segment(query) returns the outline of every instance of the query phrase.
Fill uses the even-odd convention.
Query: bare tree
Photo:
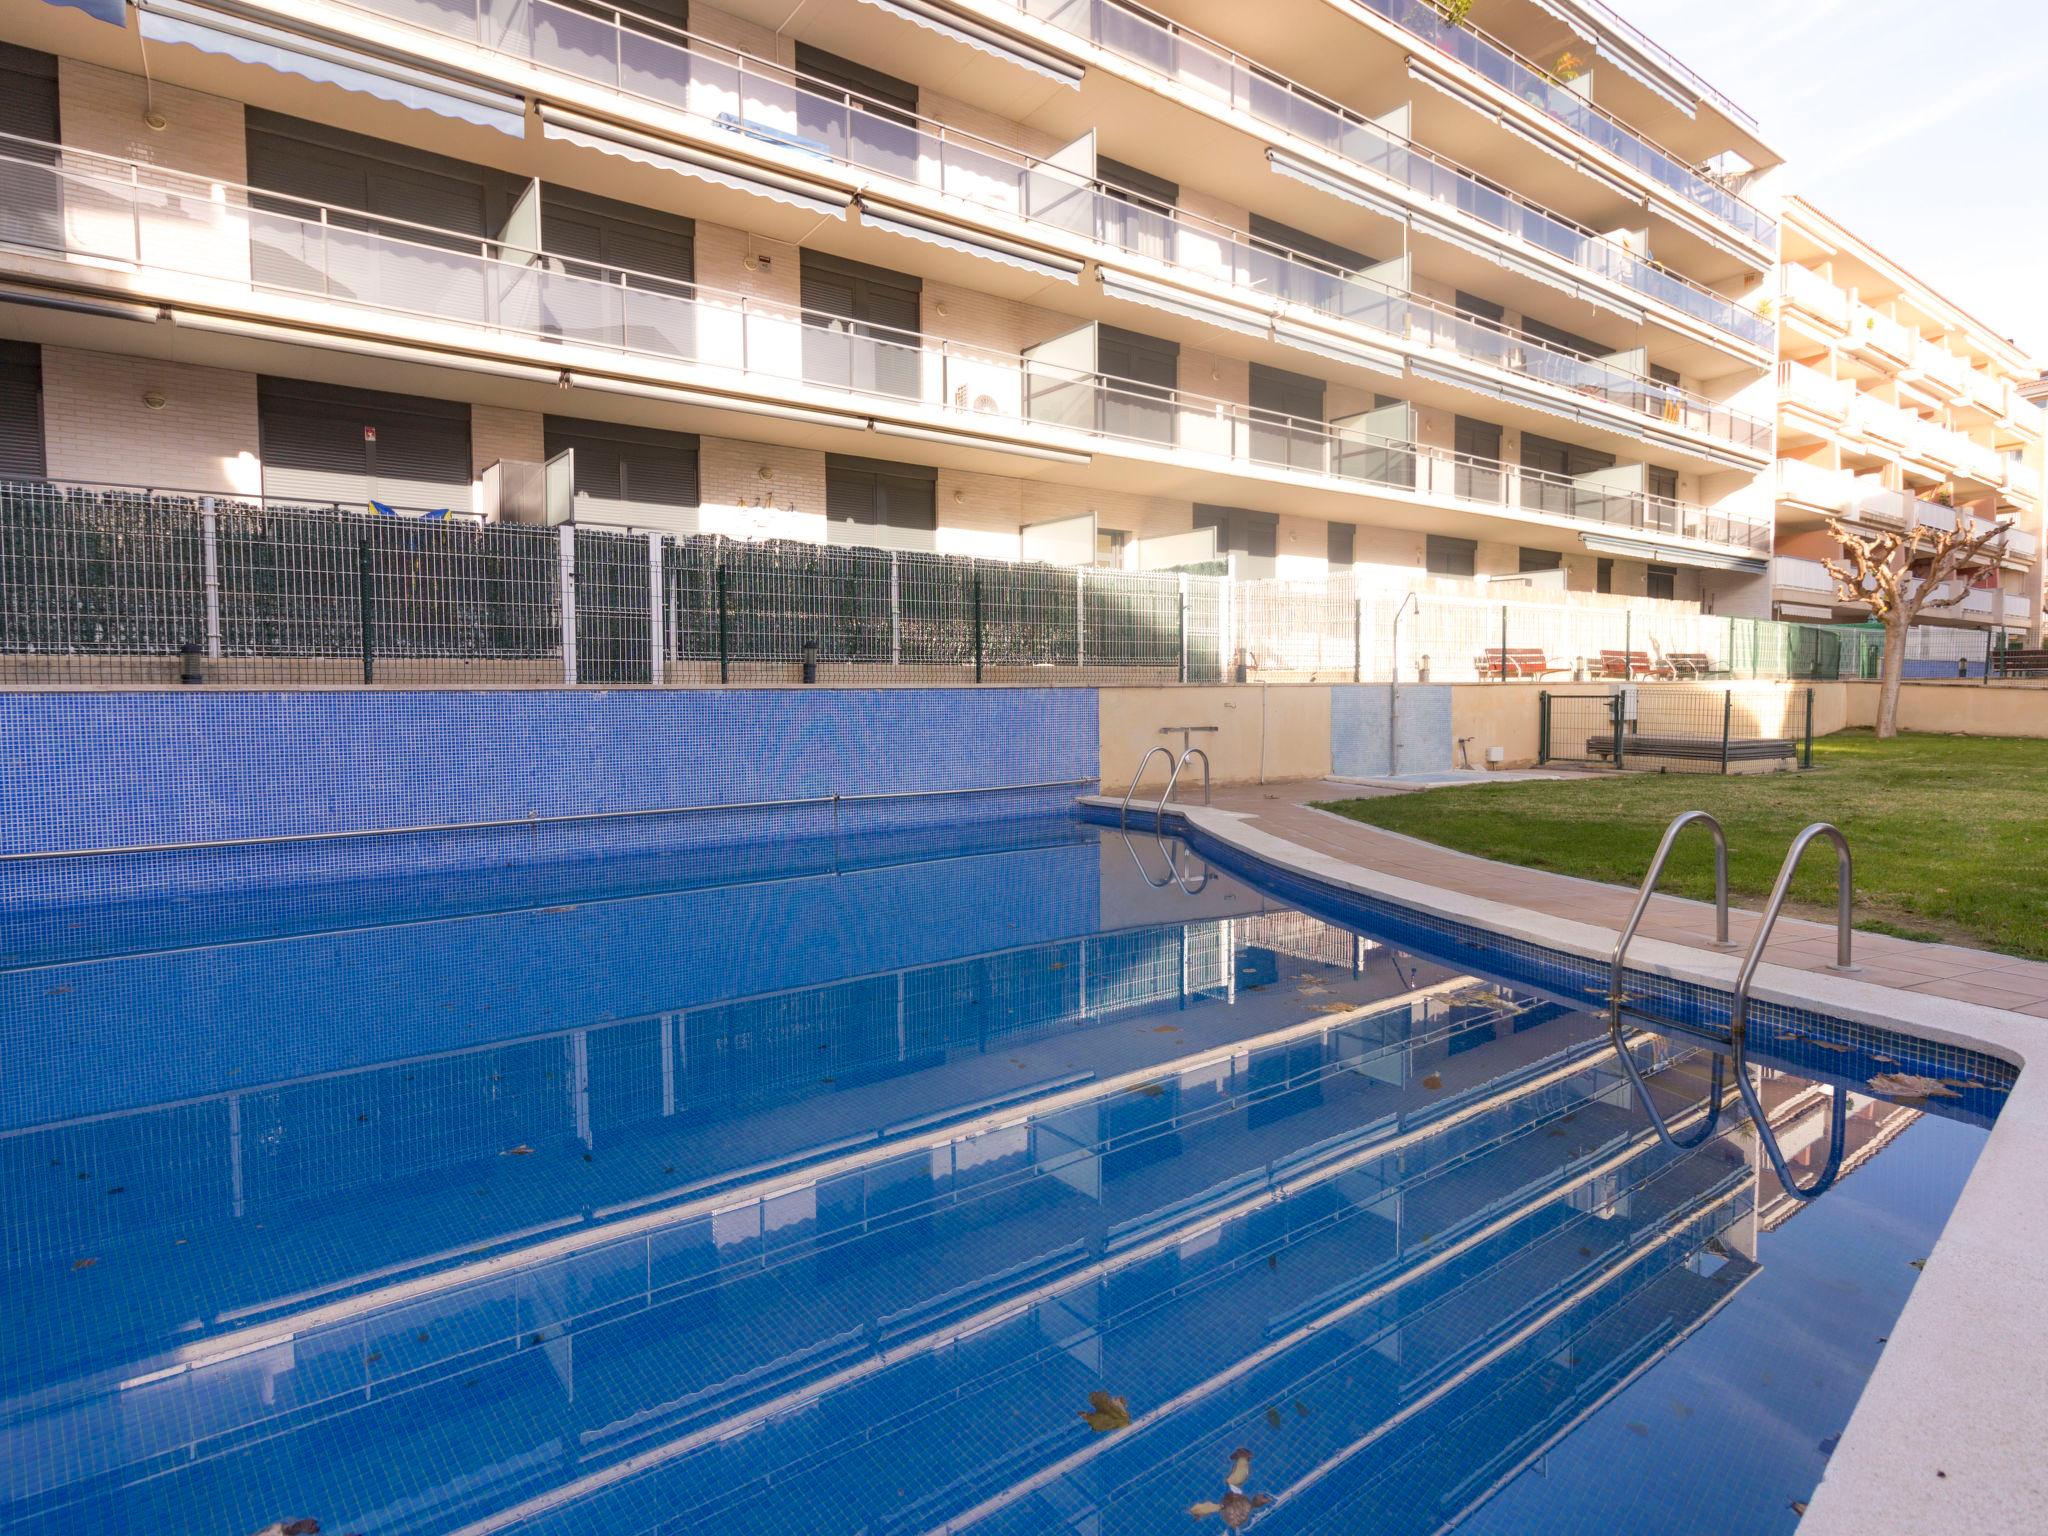
[[[1885,628],[1876,734],[1881,740],[1897,734],[1898,707],[1909,628],[1922,614],[1956,608],[1971,592],[1965,574],[1987,556],[1994,561],[2002,554],[2009,531],[2008,524],[1983,522],[1959,507],[1949,528],[1921,524],[1902,531],[1857,532],[1832,517],[1827,525],[1844,550],[1841,558],[1822,561],[1835,583],[1837,602],[1864,602]]]

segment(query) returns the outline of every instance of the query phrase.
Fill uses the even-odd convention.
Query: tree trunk
[[[1901,605],[1895,605],[1885,616],[1885,632],[1879,678],[1880,689],[1875,730],[1878,739],[1889,739],[1897,734],[1899,703],[1910,621]]]

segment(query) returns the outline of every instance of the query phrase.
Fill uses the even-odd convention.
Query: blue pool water
[[[1768,1009],[1754,1027],[1764,1109],[1804,1177],[1821,1165],[1830,1092],[1847,1085],[1843,1176],[1809,1206],[1780,1189],[1738,1107],[1690,1150],[1660,1141],[1588,1000],[1597,980],[1561,957],[1336,898],[1278,874],[1050,813],[841,827],[768,815],[716,849],[663,836],[414,880],[144,882],[98,903],[60,895],[0,923],[0,1287],[0,1528],[32,1532],[249,1533],[309,1518],[325,1533],[1076,1532],[1778,1531],[1793,1528],[2012,1080],[2009,1067]],[[1710,1076],[1700,1035],[1642,1028],[1629,1046],[1674,1131],[1695,1122]],[[1889,1099],[1870,1079],[1915,1071],[1938,1080],[1934,1097]],[[1714,1000],[1670,989],[1668,1014],[1699,1023]]]

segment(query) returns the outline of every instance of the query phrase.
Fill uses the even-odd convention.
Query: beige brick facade
[[[56,347],[42,348],[45,449],[48,474],[61,479],[252,495],[261,491],[256,377],[252,374]]]

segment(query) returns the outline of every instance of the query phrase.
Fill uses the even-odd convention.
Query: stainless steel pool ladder
[[[1813,823],[1800,832],[1789,847],[1761,919],[1740,968],[1730,1007],[1727,1056],[1731,1058],[1738,1091],[1757,1129],[1760,1142],[1785,1192],[1795,1200],[1810,1201],[1832,1185],[1839,1173],[1845,1143],[1847,1094],[1840,1086],[1833,1088],[1828,1159],[1813,1184],[1802,1188],[1794,1180],[1747,1071],[1746,1038],[1749,992],[1769,937],[1786,900],[1793,875],[1808,845],[1824,836],[1836,846],[1838,870],[1837,959],[1832,970],[1853,971],[1851,940],[1853,865],[1846,837],[1830,823]],[[1624,960],[1679,833],[1692,822],[1704,823],[1713,837],[1716,851],[1716,948],[1730,948],[1726,840],[1719,822],[1707,812],[1695,810],[1679,815],[1668,826],[1639,891],[1637,903],[1618,938],[1611,962],[1609,994],[1609,1031],[1617,1053],[1662,1141],[1680,1150],[1700,1146],[1714,1131],[1724,1096],[1722,1052],[1715,1051],[1708,1115],[1698,1132],[1683,1140],[1674,1136],[1656,1106],[1624,1038],[1622,1020]]]
[[[1198,881],[1187,873],[1186,860],[1195,856],[1183,846],[1183,859],[1176,861],[1173,851],[1163,836],[1157,839],[1165,858],[1168,872],[1166,877],[1158,881],[1152,880],[1143,860],[1128,835],[1123,833],[1123,841],[1143,880],[1151,889],[1160,890],[1176,884],[1183,893],[1192,896],[1200,893],[1210,881],[1211,872],[1207,864],[1203,862]]]
[[[1157,744],[1146,751],[1123,800],[1120,811],[1120,829],[1127,830],[1130,804],[1152,756],[1160,753],[1174,762],[1166,786],[1155,808],[1155,831],[1177,784],[1178,775],[1190,757],[1200,757],[1203,769],[1203,804],[1211,804],[1210,760],[1203,748],[1185,747],[1176,760],[1169,748]]]

